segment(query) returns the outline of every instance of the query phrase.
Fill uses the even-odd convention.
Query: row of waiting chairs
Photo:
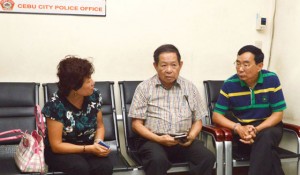
[[[122,154],[120,148],[119,134],[116,114],[114,88],[114,82],[104,81],[106,82],[96,82],[95,87],[101,92],[103,100],[102,113],[103,111],[103,121],[106,129],[105,136],[105,141],[111,146],[112,152],[109,156],[114,165],[114,172],[128,172],[138,170],[142,170],[141,162],[137,154],[137,149],[134,143],[138,136],[131,131],[131,120],[127,115],[136,86],[141,82],[139,81],[129,81],[119,82],[121,98],[124,129],[126,150],[130,158],[134,161],[135,165],[131,167]],[[0,83],[0,132],[16,128],[30,132],[36,128],[35,123],[34,110],[34,106],[39,103],[39,88],[40,84],[36,83]],[[20,173],[15,165],[13,157],[16,147],[19,141],[12,141],[8,142],[2,142],[0,146],[0,174],[18,174]],[[57,91],[57,87],[56,83],[48,83],[43,84],[44,94],[44,102],[47,102],[55,91]],[[180,162],[174,161],[173,167],[171,168],[169,172],[187,171],[188,167],[186,162]],[[217,172],[222,172],[222,166],[218,166],[217,162],[216,165]],[[49,166],[49,174],[63,174],[59,172],[52,172]],[[222,157],[219,156],[220,165],[222,164]],[[222,155],[222,152],[217,152],[218,155]],[[220,151],[222,151],[222,144],[220,147]],[[223,142],[219,139],[220,144]],[[211,136],[218,135],[219,134],[215,134]]]
[[[133,95],[136,87],[142,81],[122,81],[118,83],[120,88],[123,124],[124,128],[125,142],[126,151],[129,157],[134,161],[135,165],[131,167],[129,164],[121,153],[117,120],[116,114],[114,88],[114,82],[104,81],[106,82],[95,82],[95,88],[99,89],[103,98],[103,104],[102,108],[103,112],[103,120],[106,128],[105,141],[111,145],[112,152],[109,156],[114,164],[114,172],[132,172],[137,169],[142,170],[141,162],[137,153],[137,149],[134,143],[138,136],[131,129],[131,118],[128,117],[128,113]],[[39,103],[39,88],[40,84],[36,83],[0,83],[0,132],[3,131],[18,128],[29,131],[35,129],[34,106]],[[202,133],[202,139],[206,142],[208,137],[212,138],[214,150],[216,156],[215,171],[217,175],[227,174],[228,175],[232,174],[232,163],[233,162],[230,156],[231,152],[230,143],[232,134],[225,129],[217,127],[211,124],[209,119],[206,125],[204,121]],[[13,142],[8,142],[0,143],[0,174],[18,174],[20,173],[14,163],[13,157],[15,148],[18,141]],[[210,113],[209,117],[211,117],[211,113],[221,86],[224,83],[216,81],[204,81],[208,107]],[[43,85],[45,102],[47,102],[54,92],[57,91],[57,87],[55,83],[47,83]],[[175,172],[188,171],[187,162],[179,162],[174,160],[172,168],[167,172]],[[63,174],[59,172],[51,172],[51,166],[48,174]],[[224,153],[222,148],[226,148]],[[298,137],[300,132],[298,131]]]

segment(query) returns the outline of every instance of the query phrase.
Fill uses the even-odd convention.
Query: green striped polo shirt
[[[245,82],[240,80],[237,74],[234,75],[225,81],[220,91],[220,94],[214,109],[214,113],[215,112],[225,115],[229,111],[231,111],[233,117],[234,117],[240,122],[247,123],[252,122],[258,120],[263,120],[267,118],[274,112],[282,111],[286,109],[286,105],[281,85],[279,79],[275,73],[265,70],[260,70],[259,77],[257,83],[253,89],[251,89],[247,86]]]

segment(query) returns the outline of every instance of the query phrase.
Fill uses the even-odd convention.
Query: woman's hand
[[[97,143],[95,143],[92,145],[87,146],[87,151],[99,157],[107,157],[111,151],[111,150]]]

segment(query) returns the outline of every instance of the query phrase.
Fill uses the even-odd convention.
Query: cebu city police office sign
[[[0,12],[11,13],[22,13],[45,14],[55,14],[76,15],[81,15],[102,16],[106,16],[106,0],[0,0]]]

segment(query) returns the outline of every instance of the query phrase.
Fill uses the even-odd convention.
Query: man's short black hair
[[[164,45],[163,45],[159,47],[155,50],[154,55],[153,54],[155,64],[158,64],[159,60],[159,55],[162,53],[176,53],[179,64],[181,60],[181,56],[178,49],[173,45],[171,44],[166,44]]]
[[[262,50],[252,45],[247,45],[243,47],[238,51],[238,56],[242,55],[243,53],[248,52],[252,53],[255,57],[254,57],[256,65],[257,64],[263,62],[264,58],[264,55],[262,51],[260,51]]]

